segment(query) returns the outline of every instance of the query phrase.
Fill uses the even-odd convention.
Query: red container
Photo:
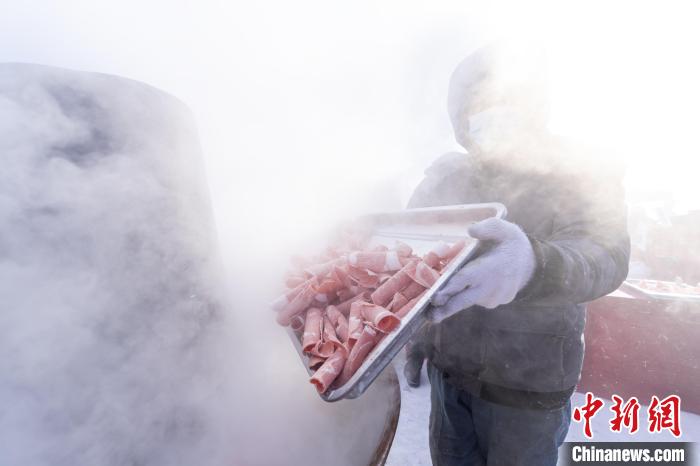
[[[682,398],[682,410],[700,413],[700,303],[681,299],[667,300],[655,299],[624,285],[619,290],[589,304],[585,332],[586,349],[582,377],[577,390],[582,392],[591,391],[597,396],[610,398],[613,393],[626,399],[635,395],[642,404],[648,404],[653,394],[661,398],[674,393]]]

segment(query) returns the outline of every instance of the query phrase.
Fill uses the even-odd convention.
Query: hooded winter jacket
[[[475,306],[461,312],[432,327],[428,333],[429,359],[452,384],[475,395],[500,404],[535,409],[559,408],[568,400],[580,377],[584,352],[585,304],[616,289],[626,277],[629,258],[629,239],[626,228],[626,211],[620,173],[587,172],[542,165],[519,164],[505,157],[492,158],[449,152],[427,169],[425,178],[415,191],[408,207],[422,207],[499,201],[507,207],[507,220],[520,226],[530,239],[538,262],[534,276],[513,302],[490,310]],[[566,145],[549,137],[540,149],[547,157],[523,157],[519,154],[518,160],[551,160],[555,156],[565,160],[571,154]]]

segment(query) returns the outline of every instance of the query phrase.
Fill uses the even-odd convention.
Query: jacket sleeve
[[[630,242],[627,228],[623,186],[619,177],[605,180],[591,179],[572,182],[566,188],[567,193],[559,201],[551,235],[544,238],[530,237],[537,263],[536,270],[531,280],[519,294],[518,299],[581,303],[592,301],[613,291],[623,282],[627,275],[630,252]],[[578,185],[580,189],[570,188]]]

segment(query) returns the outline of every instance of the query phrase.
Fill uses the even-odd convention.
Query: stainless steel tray
[[[646,281],[653,282],[660,282],[659,280],[643,279],[627,279],[624,283],[627,287],[631,288],[644,296],[650,297],[656,299],[695,302],[700,302],[700,294],[690,293],[683,293],[667,292],[649,289],[644,287],[642,283]],[[669,281],[664,283],[670,283]]]
[[[429,251],[439,240],[451,243],[469,237],[467,231],[470,224],[492,217],[503,218],[506,214],[506,207],[498,203],[484,203],[427,208],[409,209],[401,211],[368,215],[357,219],[357,226],[368,230],[370,234],[369,247],[381,244],[392,247],[397,239],[410,245],[419,256]],[[401,325],[389,334],[375,347],[354,375],[344,385],[330,390],[320,396],[324,400],[330,402],[342,399],[351,399],[360,396],[391,361],[412,336],[425,322],[424,312],[428,305],[432,296],[446,281],[450,276],[472,257],[479,242],[475,240],[466,246],[456,259],[443,271],[441,276],[437,281],[402,320]],[[303,354],[300,341],[291,329],[287,331],[309,374],[313,373],[308,367],[308,357]]]

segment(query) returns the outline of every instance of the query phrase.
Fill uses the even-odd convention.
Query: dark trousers
[[[440,370],[429,364],[428,371],[431,385],[430,444],[431,458],[435,466],[457,466],[478,465],[501,466],[517,465],[530,466],[555,466],[558,458],[558,448],[563,442],[568,431],[571,417],[571,402],[562,408],[553,410],[537,410],[514,408],[489,402],[458,389],[445,380]]]

